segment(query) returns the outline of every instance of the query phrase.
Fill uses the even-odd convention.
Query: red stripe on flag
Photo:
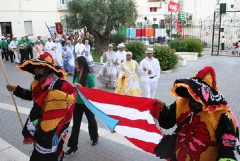
[[[161,135],[161,133],[159,129],[157,128],[155,124],[150,124],[145,120],[132,120],[120,117],[120,116],[109,115],[109,116],[118,120],[120,120],[120,121],[117,126],[119,125],[124,126],[126,126],[134,128],[138,128],[144,130],[148,132],[153,132],[157,133]]]
[[[90,100],[95,102],[111,104],[116,105],[123,106],[126,108],[132,108],[136,109],[140,111],[145,111],[150,110],[151,115],[157,119],[160,111],[160,107],[157,101],[157,99],[152,99],[140,97],[128,96],[116,94],[100,90],[96,89],[88,88],[77,86],[77,87],[83,94],[86,98]]]
[[[131,142],[136,146],[147,152],[154,154],[154,149],[156,146],[156,144],[148,142],[147,142],[140,140],[131,138],[125,137],[127,139]]]

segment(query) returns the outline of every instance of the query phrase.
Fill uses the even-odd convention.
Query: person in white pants
[[[141,61],[138,69],[141,74],[140,82],[141,81],[143,82],[143,86],[145,93],[144,92],[144,97],[150,98],[154,98],[155,97],[155,93],[157,88],[158,80],[160,77],[160,72],[161,70],[159,61],[155,58],[153,57],[154,51],[152,50],[147,50],[146,52],[147,56]]]

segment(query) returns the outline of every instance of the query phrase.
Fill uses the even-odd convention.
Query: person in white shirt
[[[79,37],[78,42],[75,46],[75,52],[77,55],[77,57],[81,56],[85,56],[85,49],[86,51],[85,46],[82,42],[82,39],[80,38]]]
[[[114,61],[116,65],[117,69],[117,78],[119,76],[120,70],[120,64],[124,61],[126,60],[126,51],[124,51],[124,49],[125,45],[122,43],[117,46],[118,50],[115,54],[116,56]]]
[[[13,51],[14,55],[14,58],[15,56],[14,62],[19,63],[20,63],[20,62],[19,58],[20,60],[19,55],[20,57],[18,50],[17,51],[18,45],[17,36],[13,36],[11,43],[10,41],[9,47],[12,53]]]
[[[45,50],[43,51],[49,52],[55,61],[55,52],[53,52],[56,48],[56,47],[53,41],[52,40],[51,35],[50,37],[49,35],[48,40],[45,44]]]
[[[221,43],[221,50],[225,50],[225,38],[226,37],[222,36]]]
[[[155,58],[153,57],[154,51],[152,50],[147,50],[146,52],[147,56],[141,61],[138,69],[141,74],[140,82],[141,80],[143,83],[145,94],[144,92],[144,97],[150,98],[154,98],[155,97],[155,93],[157,88],[158,79],[160,78],[160,72],[161,70],[159,61]]]
[[[95,66],[94,63],[93,58],[91,52],[91,48],[89,44],[89,40],[85,40],[85,56],[86,58],[91,72],[94,73]]]

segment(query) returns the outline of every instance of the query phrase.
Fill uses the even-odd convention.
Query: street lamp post
[[[164,16],[165,22],[169,25],[167,26],[169,31],[169,35],[168,35],[170,38],[170,29],[171,31],[170,26],[170,16],[168,14],[164,14]]]
[[[170,40],[172,40],[172,13],[171,11],[170,24],[169,22],[170,26]]]

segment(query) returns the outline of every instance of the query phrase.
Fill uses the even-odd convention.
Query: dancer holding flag
[[[167,107],[164,102],[160,101],[159,102],[162,109],[159,115],[159,125],[166,129],[173,128],[176,124],[178,129],[181,127],[177,134],[175,142],[173,146],[175,146],[172,153],[171,161],[206,161],[210,160],[219,161],[235,161],[239,160],[239,146],[238,139],[239,135],[237,121],[224,97],[219,91],[219,89],[216,83],[216,74],[214,69],[210,66],[206,66],[189,79],[178,79],[175,81],[170,93],[174,96],[179,98],[175,102]],[[155,151],[160,158],[164,159],[162,151],[167,147],[156,146]]]
[[[74,152],[75,153],[78,149],[78,141],[83,113],[85,113],[86,116],[88,121],[88,127],[90,138],[92,142],[91,146],[95,146],[98,142],[99,137],[98,133],[98,129],[97,122],[94,115],[86,106],[79,94],[77,94],[76,99],[76,104],[74,108],[73,117],[73,123],[71,135],[68,141],[68,147],[70,147],[68,151],[65,152],[65,155],[69,155]],[[73,82],[78,85],[81,86],[89,88],[96,88],[96,84],[95,79],[93,75],[90,71],[90,69],[87,61],[85,57],[83,56],[79,56],[75,61],[75,73],[73,78]]]

